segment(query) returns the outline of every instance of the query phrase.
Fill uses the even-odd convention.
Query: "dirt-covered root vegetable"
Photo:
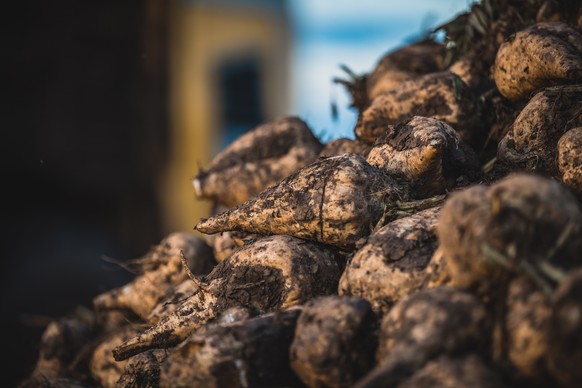
[[[131,325],[127,325],[115,331],[104,335],[92,354],[89,365],[92,377],[101,387],[114,387],[119,379],[128,363],[127,359],[123,361],[118,361],[114,359],[112,351],[115,347],[120,345],[125,341],[135,336],[139,328]]]
[[[513,1],[484,0],[486,1],[474,2],[466,12],[460,13],[453,19],[437,27],[436,31],[444,32],[446,36],[445,40],[447,48],[445,59],[445,67],[459,75],[472,88],[480,93],[495,87],[495,85],[490,73],[499,47],[503,40],[510,35],[535,23],[535,15],[541,1],[533,1],[526,3]]]
[[[218,203],[231,207],[239,204],[251,198],[269,186],[279,181],[303,166],[315,160],[322,149],[322,145],[305,122],[298,118],[289,116],[259,126],[241,136],[213,158],[209,165],[194,178],[193,183],[197,197],[211,199]]]
[[[582,249],[582,213],[575,197],[560,183],[544,177],[517,172],[489,186],[478,185],[453,193],[442,208],[436,231],[440,246],[448,266],[453,285],[463,288],[473,288],[484,292],[499,287],[509,272],[516,272],[527,274],[544,288],[553,277],[548,268],[566,270],[580,264],[580,253]]]
[[[379,60],[374,69],[367,77],[367,90],[368,100],[372,100],[377,96],[394,88],[403,82],[417,76],[443,71],[444,67],[445,46],[431,39],[424,39],[391,51],[386,54]]]
[[[445,46],[429,38],[426,38],[387,52],[378,62],[370,73],[356,75],[346,66],[341,66],[350,78],[346,79],[334,78],[334,82],[345,86],[352,99],[350,106],[361,112],[370,102],[373,98],[387,90],[392,89],[402,82],[418,76],[444,70]]]
[[[215,259],[218,263],[222,261],[232,254],[234,250],[243,245],[247,241],[257,238],[258,236],[251,234],[243,232],[235,231],[225,231],[217,234],[213,236],[213,243],[212,247]]]
[[[453,127],[465,141],[472,145],[475,139],[484,137],[480,130],[479,103],[477,99],[462,80],[453,73],[446,71],[421,76],[402,83],[398,86],[375,97],[371,102],[369,107],[364,110],[358,118],[355,128],[355,134],[357,138],[365,142],[374,143],[378,137],[385,133],[387,125],[400,123],[409,119],[415,115],[434,118],[445,122]]]
[[[368,302],[360,298],[352,297],[328,296],[313,299],[305,305],[297,323],[293,340],[290,350],[290,361],[291,367],[303,382],[309,387],[351,387],[354,382],[374,367],[374,359],[377,343],[375,331],[377,327],[377,319]]]
[[[567,131],[582,125],[582,85],[570,85],[566,86],[547,88],[537,93],[521,111],[505,136],[501,140],[498,147],[498,159],[514,169],[533,171],[559,177],[558,167],[556,163],[557,155],[557,144],[561,136]]]
[[[282,309],[304,303],[316,296],[335,293],[340,274],[335,259],[334,252],[319,244],[286,235],[276,235],[261,238],[242,246],[228,258],[217,266],[211,273],[203,278],[208,292],[217,295],[222,306],[221,311],[228,307],[239,306],[252,308],[262,311]]]
[[[238,247],[242,246],[245,241],[259,237],[252,234],[236,231],[229,231],[225,232],[207,235],[209,234],[202,235],[207,244],[212,247],[214,258],[216,262],[220,262],[230,255]],[[210,214],[213,215],[219,214],[230,209],[230,207],[218,204],[215,204]]]
[[[362,156],[352,153],[346,153],[341,155],[319,160],[305,167],[246,202],[225,212],[201,221],[195,227],[199,232],[210,234],[231,230],[236,230],[264,235],[285,234],[348,249],[353,248],[358,241],[368,236],[381,217],[386,206],[400,197],[404,190],[387,174],[369,165]]]
[[[524,276],[519,276],[511,281],[508,288],[505,310],[506,314],[502,322],[504,326],[499,330],[505,330],[507,339],[504,343],[494,342],[497,347],[506,347],[506,349],[494,349],[492,354],[506,358],[517,370],[521,378],[525,378],[531,381],[547,381],[548,375],[545,366],[545,356],[547,352],[547,329],[550,312],[550,301],[547,295],[530,279]]]
[[[296,322],[301,310],[296,307],[279,312],[266,314],[247,320],[210,327],[202,333],[196,333],[174,349],[172,353],[161,363],[160,386],[174,387],[179,386],[212,388],[229,387],[298,387],[302,385],[289,366],[289,348],[292,340]]]
[[[117,385],[122,387],[131,386],[137,387],[146,386],[156,387],[160,385],[160,364],[168,358],[168,349],[171,352],[176,348],[166,349],[158,349],[144,352],[131,357],[117,383]],[[200,328],[196,333],[197,338],[205,338],[207,332],[210,337],[216,332],[216,327],[229,325],[256,317],[259,311],[244,307],[236,306],[227,309],[218,313],[216,317]],[[168,383],[167,378],[165,378],[165,383]],[[174,362],[173,358],[170,362]]]
[[[416,371],[410,377],[398,384],[398,388],[456,388],[460,387],[483,388],[499,388],[512,386],[505,382],[501,374],[495,371],[494,367],[490,366],[480,357],[474,354],[459,357],[443,356],[428,362],[423,368]]]
[[[99,295],[93,300],[94,309],[98,311],[115,309],[122,310],[130,310],[142,319],[146,319],[160,298],[168,291],[188,277],[187,271],[184,269],[183,258],[185,259],[192,273],[200,275],[208,273],[215,264],[211,249],[202,238],[191,233],[181,232],[176,232],[165,238],[161,243],[150,250],[145,257],[128,263],[128,267],[136,269],[140,273],[134,280],[123,286]]]
[[[360,141],[356,139],[342,138],[338,138],[324,145],[324,146],[319,155],[319,157],[328,157],[340,155],[344,153],[349,153],[349,152],[358,154],[366,158],[371,148],[370,144]]]
[[[549,320],[548,333],[548,341],[547,364],[552,374],[561,386],[570,388],[579,387],[582,379],[582,269],[578,268],[567,274],[560,282],[553,296],[552,309]]]
[[[437,246],[437,239],[434,231],[438,218],[440,207],[434,207],[391,222],[374,232],[368,239],[367,243],[357,251],[344,270],[340,279],[338,291],[339,295],[348,295],[360,297],[370,302],[373,309],[380,314],[386,314],[394,303],[403,297],[421,288],[426,276],[425,270]]]
[[[148,315],[146,320],[148,324],[153,324],[158,322],[165,317],[171,314],[189,297],[200,291],[200,287],[198,283],[189,278],[168,290],[163,296],[159,298],[157,302]]]
[[[401,83],[415,77],[444,70],[445,45],[427,38],[390,51],[383,55],[375,65],[373,70],[368,74],[357,76],[348,69],[343,67],[352,80],[335,79],[336,83],[344,84],[352,98],[351,106],[357,108],[359,112],[366,107],[375,97],[397,86]]]
[[[379,365],[392,359],[409,362],[419,365],[433,358],[443,354],[458,354],[464,352],[481,352],[485,350],[490,340],[490,317],[483,303],[473,295],[451,287],[437,287],[418,291],[397,302],[389,313],[383,317],[381,322],[377,355]]]
[[[557,162],[559,173],[561,176],[561,180],[564,184],[572,189],[578,196],[582,197],[582,127],[578,127],[570,130],[563,135],[558,142],[557,147]]]
[[[509,37],[498,49],[493,73],[496,85],[502,95],[511,100],[519,100],[527,98],[530,93],[545,87],[556,85],[578,83],[582,81],[582,33],[573,27],[561,22],[545,22],[536,24]]]
[[[161,320],[156,324],[113,350],[115,359],[122,360],[149,349],[170,347],[178,344],[225,309],[236,306],[248,307],[262,312],[279,310],[303,303],[316,296],[330,294],[335,292],[340,274],[332,252],[316,243],[311,242],[284,235],[276,235],[262,238],[243,246],[214,268],[212,272],[199,281],[200,291],[190,296],[172,313]]]
[[[19,384],[19,388],[44,386],[47,381],[53,381],[61,379],[73,379],[81,381],[88,377],[86,372],[88,360],[88,352],[99,331],[95,315],[92,311],[81,307],[72,313],[57,320],[50,322],[42,334],[39,347],[39,356],[35,367],[30,376]]]
[[[382,318],[379,337],[379,344],[377,354],[377,366],[355,384],[353,388],[395,387],[423,369],[430,361],[440,356],[460,356],[466,354],[487,354],[487,344],[490,340],[490,321],[485,306],[473,295],[454,288],[446,287],[438,287],[419,291],[397,302],[392,310]]]
[[[425,198],[441,194],[457,185],[459,179],[474,181],[480,174],[479,160],[473,149],[468,146],[454,129],[444,122],[433,118],[414,116],[410,120],[394,125],[387,125],[385,134],[379,137],[368,155],[367,160],[371,165],[384,170],[391,175],[408,182],[412,195],[416,198]]]

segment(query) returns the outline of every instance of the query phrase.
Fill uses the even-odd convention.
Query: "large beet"
[[[368,236],[382,216],[385,209],[404,194],[402,188],[389,176],[380,170],[369,165],[362,156],[352,153],[346,153],[341,155],[319,160],[305,167],[246,202],[229,210],[201,221],[195,228],[202,233],[211,234],[225,231],[234,230],[266,235],[285,234],[333,245],[342,248],[353,248],[358,241]]]

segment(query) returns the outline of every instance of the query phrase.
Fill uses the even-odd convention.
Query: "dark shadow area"
[[[40,336],[49,320],[71,312],[78,305],[91,306],[91,299],[99,293],[127,282],[132,276],[102,259],[103,255],[123,260],[140,256],[161,239],[156,183],[166,160],[167,129],[166,18],[168,2],[160,0],[96,1],[61,0],[56,2],[11,2],[10,8],[5,10],[7,43],[3,46],[4,94],[9,100],[3,104],[3,129],[1,174],[4,209],[2,213],[1,290],[3,298],[0,313],[1,326],[7,330],[1,339],[3,373],[1,386],[14,386],[29,374],[36,360]]]

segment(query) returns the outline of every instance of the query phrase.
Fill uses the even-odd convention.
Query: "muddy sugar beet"
[[[201,238],[190,233],[177,232],[171,234],[153,248],[142,258],[124,264],[124,266],[139,273],[134,280],[122,287],[111,290],[96,297],[93,302],[96,311],[111,310],[130,310],[143,319],[147,318],[159,299],[169,290],[188,277],[182,263],[182,256],[187,260],[192,272],[200,275],[208,273],[215,264],[211,249]]]
[[[384,133],[386,124],[397,124],[410,118],[415,115],[434,118],[445,122],[454,128],[464,140],[471,144],[475,138],[480,136],[479,100],[459,77],[448,71],[433,73],[411,79],[375,97],[359,117],[354,131],[357,138],[367,142],[373,143]]]
[[[371,308],[370,304],[364,299],[353,297],[328,296],[315,298],[306,304],[299,318],[289,353],[291,367],[308,387],[349,387],[363,375],[371,369],[374,364],[374,354],[377,344],[375,333],[377,325],[377,319]]]
[[[361,77],[343,66],[351,79],[334,81],[347,87],[358,115],[352,135],[323,143],[300,117],[287,116],[263,123],[233,141],[194,176],[191,189],[198,199],[210,202],[213,210],[188,233],[171,234],[140,258],[116,263],[136,276],[130,283],[95,296],[90,310],[50,322],[40,340],[38,362],[20,388],[44,386],[107,387],[415,387],[579,387],[582,376],[582,172],[581,6],[579,1],[513,0],[481,0],[436,30],[446,34],[442,44],[429,38],[389,51]]]
[[[317,244],[285,235],[265,237],[242,247],[225,260],[216,266],[210,274],[200,280],[200,289],[188,298],[173,312],[145,331],[115,348],[113,353],[116,360],[123,360],[149,349],[171,347],[177,345],[194,332],[227,308],[238,306],[249,307],[264,312],[277,310],[301,304],[315,296],[329,294],[335,292],[340,274],[333,253]]]
[[[581,265],[580,253],[582,249],[582,213],[576,199],[563,185],[550,179],[530,174],[516,173],[489,186],[479,184],[452,194],[443,207],[436,229],[440,247],[449,268],[453,284],[461,288],[475,288],[486,290],[499,285],[509,272],[526,272],[539,280],[545,277],[541,268],[549,264],[565,270]]]
[[[299,379],[291,369],[289,361],[289,348],[293,338],[296,321],[301,312],[301,308],[294,307],[273,313],[269,313],[253,318],[232,323],[211,326],[206,330],[194,334],[181,344],[164,360],[160,364],[160,386],[216,387],[279,387],[286,386],[297,387],[301,386]]]
[[[460,137],[454,129],[443,121],[421,116],[416,116],[396,125],[387,125],[384,134],[377,139],[373,147],[368,154],[367,161],[372,165],[385,171],[391,176],[406,182],[414,198],[425,198],[440,194],[455,187],[459,179],[469,182],[475,181],[480,175],[478,156]]]
[[[558,142],[557,147],[557,160],[559,175],[563,183],[572,189],[577,194],[579,198],[582,198],[582,127],[578,127],[570,130],[563,135]]]
[[[426,270],[437,245],[437,240],[434,229],[437,223],[440,207],[435,207],[392,222],[374,232],[363,247],[356,251],[344,270],[340,279],[338,292],[340,295],[357,296],[365,299],[370,302],[373,309],[380,314],[388,312],[399,299],[422,288],[427,275]]]
[[[359,76],[348,72],[352,79],[336,79],[335,82],[342,84],[346,87],[352,98],[352,105],[360,110],[364,109],[377,96],[396,87],[403,82],[419,76],[445,70],[444,64],[445,48],[444,44],[435,42],[431,39],[423,39],[397,49],[391,50],[382,56],[370,73]]]
[[[380,218],[387,204],[401,198],[404,194],[404,190],[393,178],[372,166],[360,154],[346,153],[338,156],[322,159],[304,167],[295,173],[246,202],[225,212],[211,217],[198,223],[195,228],[200,232],[210,234],[233,230],[266,235],[286,234],[343,248],[353,248],[360,239],[368,236]]]
[[[499,91],[507,98],[511,100],[518,100],[526,98],[530,93],[547,86],[576,83],[582,82],[582,34],[575,28],[560,22],[546,22],[536,24],[509,37],[499,48],[494,67],[494,79]]]
[[[576,169],[576,151],[570,153],[570,161],[565,163],[564,158],[558,159],[559,148],[558,144],[562,136],[566,134],[571,130],[582,125],[582,85],[568,85],[564,86],[545,88],[534,95],[527,103],[516,118],[509,130],[499,143],[497,155],[500,160],[515,170],[524,170],[553,176],[557,178],[565,176],[565,182],[572,182],[571,171]],[[560,146],[562,152],[569,152],[568,140],[564,140]],[[568,163],[572,167],[565,167]]]
[[[211,199],[218,203],[229,207],[242,203],[271,185],[286,177],[297,169],[315,160],[322,148],[322,144],[313,134],[305,122],[296,117],[285,117],[262,125],[244,134],[213,158],[209,165],[199,173],[193,181],[196,194],[199,198]]]
[[[448,355],[455,356],[468,354],[472,351],[483,352],[490,340],[490,318],[483,303],[473,295],[451,287],[436,287],[417,292],[399,301],[389,313],[383,317],[381,321],[377,354],[377,366],[358,381],[355,388],[395,386],[421,368],[428,362],[440,356]]]

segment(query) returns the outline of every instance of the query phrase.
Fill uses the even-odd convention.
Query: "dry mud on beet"
[[[356,383],[353,387],[362,388],[396,386],[420,370],[432,360],[444,356],[460,356],[474,352],[478,354],[487,354],[486,347],[490,340],[490,321],[485,307],[474,295],[449,287],[438,287],[417,292],[398,302],[394,307],[381,321],[377,358],[377,366]]]
[[[387,313],[396,301],[409,294],[423,287],[427,275],[425,271],[437,247],[437,239],[434,229],[437,223],[440,207],[435,207],[392,222],[379,229],[370,236],[366,244],[357,251],[346,267],[341,276],[338,291],[339,295],[349,295],[361,297],[369,301],[376,312],[382,314]]]
[[[300,382],[289,366],[289,349],[294,334],[295,324],[300,313],[300,308],[289,309],[230,324],[217,325],[210,327],[202,333],[196,333],[174,350],[161,364],[160,386],[168,386],[225,387],[301,387]]]
[[[377,319],[368,302],[363,299],[355,297],[347,297],[330,296],[316,298],[305,304],[296,326],[294,338],[289,352],[291,367],[308,387],[350,387],[358,379],[373,367],[377,340],[375,332],[377,328]]]
[[[582,127],[578,127],[570,130],[563,135],[558,142],[557,149],[557,162],[559,174],[561,175],[561,181],[567,186],[572,189],[578,198],[582,198]]]
[[[488,186],[478,185],[452,194],[443,207],[437,227],[437,236],[452,279],[452,284],[457,287],[474,289],[480,292],[487,293],[504,285],[508,274],[525,271],[538,280],[546,278],[542,270],[543,263],[548,263],[564,271],[580,265],[580,253],[582,249],[582,213],[575,197],[560,183],[540,176],[525,174],[513,174]],[[541,287],[546,282],[538,282]]]
[[[445,46],[430,39],[426,39],[411,44],[396,50],[391,51],[382,57],[374,69],[367,78],[367,90],[369,102],[377,96],[392,89],[401,83],[416,76],[443,71],[444,67]]]
[[[96,311],[115,310],[127,310],[146,320],[161,297],[175,286],[189,277],[182,261],[184,258],[192,274],[201,275],[208,273],[216,263],[213,257],[211,248],[205,243],[203,239],[191,233],[180,232],[170,234],[159,244],[155,246],[142,258],[121,264],[127,268],[136,270],[138,274],[132,281],[121,287],[110,290],[95,297],[93,301],[93,305]]]
[[[357,109],[360,114],[375,97],[395,87],[401,83],[415,77],[444,70],[444,63],[445,48],[442,43],[438,43],[430,39],[423,39],[398,49],[390,51],[380,58],[370,74],[356,75],[344,65],[343,67],[350,79],[334,79],[335,82],[345,86],[352,99],[351,106]]]
[[[226,231],[211,236],[213,253],[216,261],[220,262],[224,260],[234,252],[238,248],[242,246],[247,242],[259,237],[259,236],[247,233],[235,231]]]
[[[362,156],[350,152],[338,156],[321,159],[305,167],[246,202],[225,212],[211,217],[198,223],[195,228],[202,233],[211,234],[226,231],[235,230],[265,235],[289,235],[338,247],[351,249],[363,238],[368,236],[381,217],[385,209],[406,194],[401,185],[382,171],[369,165]]]
[[[536,24],[509,37],[500,47],[497,53],[494,69],[494,78],[498,89],[503,96],[514,101],[527,99],[528,95],[544,87],[566,84],[578,83],[582,81],[582,33],[574,28],[564,23],[556,22],[545,22]]]
[[[478,138],[482,138],[479,101],[465,83],[457,76],[450,72],[444,72],[434,73],[412,79],[376,97],[359,117],[354,130],[357,138],[365,142],[374,143],[378,137],[385,133],[387,125],[400,123],[407,120],[416,115],[437,119],[445,122],[454,128],[465,142],[472,144]]]
[[[261,238],[240,248],[231,256],[217,265],[211,273],[199,282],[200,290],[186,299],[176,310],[142,333],[113,349],[115,359],[122,360],[147,350],[157,348],[166,348],[175,346],[226,309],[237,306],[246,307],[262,312],[278,310],[302,304],[316,296],[329,294],[335,292],[340,273],[333,252],[319,244],[284,235],[279,235]]]
[[[559,177],[557,162],[558,142],[562,135],[569,130],[582,125],[582,84],[566,86],[547,88],[535,94],[519,114],[505,137],[500,141],[498,149],[498,159],[516,170],[524,170]]]
[[[379,137],[368,154],[367,160],[371,165],[381,169],[400,180],[406,182],[413,197],[419,199],[431,197],[452,189],[457,185],[459,181],[474,182],[481,174],[478,157],[475,152],[464,142],[453,128],[444,122],[436,119],[418,116],[414,116],[409,120],[396,125],[387,125],[385,134]]]
[[[238,138],[212,160],[207,168],[201,171],[196,177],[193,182],[196,194],[200,198],[211,199],[217,203],[230,207],[237,205],[251,198],[269,186],[276,183],[301,167],[315,160],[322,148],[320,141],[315,137],[306,123],[296,117],[286,117],[261,125]]]

